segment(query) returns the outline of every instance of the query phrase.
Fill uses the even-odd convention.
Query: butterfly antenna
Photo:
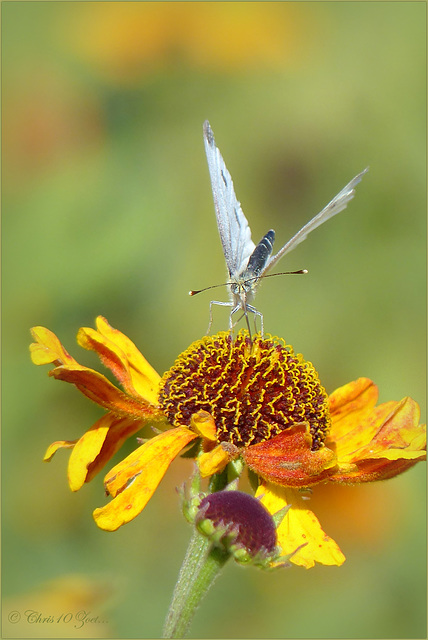
[[[252,278],[247,279],[246,282],[249,282],[266,278],[271,277],[283,275],[288,275],[307,274],[309,270],[304,269],[300,270],[287,272],[283,272],[261,276],[256,276]],[[200,293],[208,290],[225,286],[229,286],[233,283],[229,282],[213,285],[206,287],[200,290],[191,290],[187,293],[191,296],[194,296]]]
[[[257,281],[263,279],[276,276],[288,275],[292,275],[307,274],[309,270],[303,269],[295,271],[283,272],[278,273],[259,276],[251,277],[253,278],[248,278],[245,282]]]
[[[221,283],[223,284],[212,285],[204,288],[200,290],[193,290],[189,291],[189,295],[192,296],[194,296],[202,292],[215,288],[226,286],[230,285],[232,283]]]

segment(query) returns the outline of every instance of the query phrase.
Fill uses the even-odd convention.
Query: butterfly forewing
[[[214,200],[218,228],[223,248],[226,263],[231,279],[236,279],[245,268],[255,246],[251,239],[251,232],[248,222],[236,197],[231,176],[227,169],[219,150],[216,146],[213,133],[208,121],[206,121],[203,128],[204,132],[204,141]]]

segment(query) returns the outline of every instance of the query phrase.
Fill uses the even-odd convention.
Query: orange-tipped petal
[[[267,481],[290,487],[306,487],[319,482],[329,477],[334,471],[336,467],[336,456],[328,447],[323,447],[315,451],[311,450],[312,440],[307,423],[301,423],[285,430],[275,437],[255,445],[251,445],[242,451],[242,456],[250,468]]]
[[[144,399],[128,395],[121,391],[116,387],[103,375],[91,369],[77,365],[57,367],[48,373],[57,379],[65,381],[74,384],[86,396],[101,406],[109,410],[117,415],[128,415],[137,418],[159,418],[160,412],[152,405]]]
[[[75,360],[71,357],[61,344],[59,340],[55,334],[46,328],[41,326],[37,326],[31,329],[31,333],[36,342],[30,345],[30,351],[32,360],[34,364],[39,365],[54,363],[57,365],[68,364],[77,364]]]
[[[83,327],[79,329],[77,336],[77,341],[80,346],[86,349],[96,352],[104,366],[110,369],[117,379],[128,393],[135,394],[135,390],[132,384],[127,360],[119,347],[92,328]]]
[[[292,554],[289,560],[294,564],[308,568],[313,567],[316,562],[326,565],[333,565],[340,566],[345,561],[345,557],[335,541],[324,533],[316,517],[296,491],[276,486],[267,483],[260,485],[256,493],[256,497],[261,496],[261,502],[269,511],[273,515],[287,505],[291,506],[277,529],[277,535],[278,543],[282,550],[281,556]]]
[[[348,483],[355,482],[366,482],[390,478],[406,470],[421,460],[426,459],[426,425],[419,425],[420,411],[418,404],[410,398],[405,398],[401,401],[384,403],[375,408],[365,422],[357,424],[353,431],[349,435],[349,442],[344,446],[339,446],[337,450],[339,465],[339,471],[332,476],[331,481]],[[361,431],[366,431],[370,436],[370,440],[362,446],[356,446],[360,441],[357,434]]]
[[[406,471],[412,467],[419,461],[426,459],[425,453],[422,457],[413,460],[405,459],[390,461],[381,458],[377,459],[366,459],[352,465],[346,465],[340,466],[339,472],[333,475],[329,480],[336,483],[347,484],[351,484],[384,480],[394,477]]]
[[[172,461],[187,444],[197,437],[195,433],[184,427],[178,427],[162,433],[145,443],[112,469],[106,477],[105,482],[106,490],[115,498],[105,506],[95,510],[93,514],[96,523],[102,530],[113,531],[135,518],[144,508],[156,489]]]
[[[52,458],[55,453],[61,448],[73,448],[78,441],[76,440],[72,441],[64,440],[56,441],[51,444],[48,448],[43,458],[43,462],[49,462]]]
[[[104,365],[108,367],[129,393],[137,394],[152,404],[157,404],[160,376],[151,366],[129,338],[119,331],[110,326],[105,318],[99,316],[96,320],[97,330],[86,328],[81,328],[78,333],[78,342],[84,348],[95,351],[99,356]]]

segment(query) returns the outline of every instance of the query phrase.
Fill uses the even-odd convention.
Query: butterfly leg
[[[251,312],[254,316],[254,322],[255,332],[257,333],[256,317],[258,316],[260,318],[261,328],[261,335],[263,338],[264,332],[263,314],[256,309],[256,308],[251,305],[247,305],[247,310]]]
[[[238,305],[231,311],[230,318],[230,331],[232,331],[237,324],[241,321],[243,317],[245,317],[246,323],[248,330],[249,336],[252,343],[252,334],[249,321],[248,312],[252,313],[256,315],[260,315],[262,318],[262,314],[256,311],[255,308],[250,305],[246,305],[246,306],[243,312],[235,322],[232,322],[232,317],[238,310],[242,310],[242,305]],[[255,333],[257,333],[256,321],[254,320]]]
[[[230,314],[229,329],[231,335],[233,331],[236,326],[242,319],[245,316],[250,338],[251,340],[251,330],[249,325],[248,316],[246,309],[243,310],[241,304],[237,304],[232,310]],[[242,310],[243,312],[238,318],[236,321],[233,321],[233,317],[238,310]],[[233,307],[233,304],[229,305]]]
[[[212,300],[211,302],[210,300],[210,307],[209,324],[207,330],[207,336],[209,333],[212,325],[213,319],[212,306],[215,305],[222,306],[226,306],[230,307],[234,305],[230,302],[224,302]],[[231,317],[232,315],[236,309],[235,309],[231,312]],[[230,328],[232,328],[231,325]],[[231,319],[230,322],[231,324]]]

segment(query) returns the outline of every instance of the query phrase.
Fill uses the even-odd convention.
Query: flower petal
[[[318,520],[299,494],[294,490],[275,486],[269,483],[260,485],[256,493],[256,497],[261,496],[261,502],[269,511],[272,515],[286,506],[291,505],[277,530],[278,543],[282,550],[281,556],[292,554],[289,559],[292,563],[308,568],[313,567],[316,562],[326,565],[333,565],[340,566],[345,561],[345,557],[335,541],[325,534]],[[297,553],[292,553],[297,549]]]
[[[203,410],[201,410],[191,416],[190,425],[192,429],[201,437],[210,441],[216,441],[216,427],[214,419],[211,414]]]
[[[56,335],[44,327],[38,326],[31,330],[36,342],[30,345],[31,358],[36,365],[53,363],[58,366],[49,372],[52,377],[72,383],[85,395],[103,407],[118,415],[128,415],[138,418],[148,418],[161,419],[161,412],[155,408],[155,404],[139,395],[132,395],[126,394],[110,383],[106,377],[92,369],[81,365],[73,358],[64,349]]]
[[[96,422],[77,442],[70,456],[68,467],[68,478],[70,489],[77,492],[85,482],[89,482],[105,465],[121,446],[126,439],[141,429],[146,421],[129,418],[119,418],[110,412]]]
[[[31,333],[36,342],[30,345],[30,351],[32,360],[34,364],[39,365],[54,363],[57,365],[66,364],[77,364],[75,360],[71,357],[61,344],[59,340],[55,334],[46,328],[41,326],[36,326],[31,329]]]
[[[390,478],[408,469],[418,461],[426,458],[426,425],[419,425],[420,411],[418,404],[408,397],[399,402],[391,402],[385,403],[374,409],[364,423],[357,425],[354,431],[359,430],[365,430],[371,437],[371,441],[355,450],[338,449],[339,469],[330,479],[335,482],[364,482]]]
[[[223,470],[225,467],[233,458],[230,453],[223,448],[221,444],[210,451],[202,454],[198,457],[197,462],[200,472],[202,477],[208,477]]]
[[[337,446],[341,446],[341,439],[349,439],[349,433],[356,423],[361,423],[370,412],[376,404],[378,396],[378,390],[375,384],[369,378],[360,378],[357,380],[347,384],[334,391],[329,397],[329,403],[332,422],[328,440],[335,442]]]
[[[188,443],[198,436],[185,427],[178,427],[162,433],[145,443],[112,469],[106,477],[105,482],[106,490],[115,498],[105,506],[94,511],[93,515],[97,525],[102,529],[109,531],[114,531],[134,518],[142,511],[153,494],[167,470],[171,462]]]
[[[398,403],[392,401],[370,409],[370,411],[364,415],[359,411],[355,416],[349,415],[346,420],[348,432],[341,437],[335,444],[336,454],[340,463],[348,463],[360,458],[360,452],[371,449],[373,445],[373,439],[381,427],[384,421],[390,414]],[[331,434],[327,440],[330,442]]]
[[[269,481],[283,486],[294,487],[306,487],[319,482],[329,477],[336,470],[336,458],[334,452],[327,447],[323,447],[316,451],[311,451],[312,438],[309,432],[309,426],[306,422],[287,429],[271,439],[243,449],[242,456],[250,468],[263,478]]]
[[[426,449],[426,425],[419,425],[420,415],[420,409],[418,404],[409,396],[398,402],[396,402],[390,411],[388,416],[384,419],[381,426],[371,444],[369,453],[374,456],[381,457],[385,454],[385,450],[388,450],[388,459],[396,459],[396,453],[392,454],[393,450],[397,450],[401,457],[411,459],[423,456]],[[376,410],[381,411],[384,405],[380,405]],[[385,406],[391,405],[387,402]]]
[[[99,454],[94,460],[88,468],[88,473],[86,482],[89,482],[106,464],[121,447],[125,441],[143,428],[149,423],[153,421],[144,419],[136,420],[130,417],[116,419],[111,425]]]
[[[57,379],[65,381],[74,384],[86,396],[101,406],[109,410],[117,415],[128,415],[137,418],[160,418],[161,414],[156,408],[144,399],[128,395],[121,391],[116,387],[103,375],[91,369],[78,365],[59,366],[50,371],[49,375]]]
[[[71,441],[65,440],[56,441],[51,444],[48,448],[43,458],[43,461],[46,462],[50,461],[55,453],[61,448],[73,448],[78,441],[78,440]]]
[[[83,348],[95,351],[105,366],[109,368],[129,393],[140,396],[153,404],[157,404],[160,377],[143,356],[129,338],[119,331],[110,326],[105,318],[99,316],[96,321],[97,331],[90,328],[81,328],[78,333],[78,342]]]

